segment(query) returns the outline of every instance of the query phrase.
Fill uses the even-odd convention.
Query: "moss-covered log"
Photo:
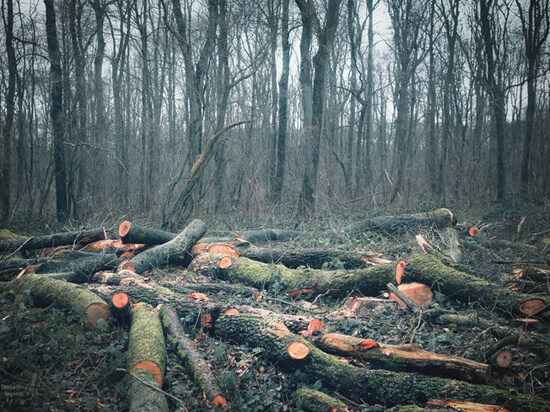
[[[365,219],[357,223],[345,227],[342,232],[348,235],[356,235],[366,231],[375,231],[389,234],[418,233],[419,230],[432,228],[439,229],[450,226],[456,225],[457,220],[455,215],[449,209],[438,209],[433,211],[414,214],[406,214],[395,216],[380,216]]]
[[[374,341],[333,333],[326,333],[311,338],[315,345],[326,352],[341,356],[353,357],[367,362],[377,368],[396,371],[410,371],[430,375],[457,379],[479,383],[487,383],[490,376],[490,370],[489,365],[458,357],[438,354],[426,351],[415,345],[405,345],[397,346],[380,344],[370,347]]]
[[[60,233],[45,236],[31,237],[22,239],[0,240],[0,252],[20,250],[30,250],[48,248],[66,245],[86,244],[101,240],[106,238],[106,231],[102,228],[97,228],[97,229]]]
[[[166,353],[164,338],[161,322],[157,311],[149,304],[141,302],[132,307],[131,314],[131,326],[129,336],[129,342],[127,356],[127,367],[129,371],[144,369],[152,373],[160,388],[162,385],[165,367]]]
[[[407,260],[405,281],[417,281],[428,285],[455,299],[467,302],[477,302],[485,306],[498,308],[501,313],[521,313],[525,315],[530,315],[547,309],[550,301],[550,297],[526,294],[511,290],[497,284],[467,273],[459,271],[446,265],[430,254],[414,254]],[[531,302],[535,304],[531,306],[526,304]]]
[[[423,376],[418,374],[378,370],[369,370],[353,366],[340,361],[336,356],[325,353],[306,340],[292,333],[283,325],[255,315],[220,315],[215,324],[215,333],[227,340],[263,348],[267,357],[277,365],[290,371],[299,369],[309,377],[312,382],[320,379],[323,383],[353,400],[360,400],[387,406],[417,404],[423,406],[429,399],[445,397],[453,399],[469,401],[473,400],[502,405],[511,410],[532,411],[550,411],[550,404],[545,400],[532,396],[520,394],[512,394],[507,391],[484,385],[478,385],[457,380]],[[289,343],[300,341],[309,347],[309,354],[305,359],[297,361],[290,358],[286,350]]]
[[[202,221],[195,219],[176,237],[170,241],[152,248],[145,251],[123,264],[122,268],[131,270],[139,274],[141,274],[153,268],[160,268],[165,267],[171,264],[176,264],[182,260],[196,242],[203,236],[206,231],[206,226]]]
[[[169,337],[177,347],[179,356],[183,362],[186,370],[190,375],[193,380],[202,390],[209,404],[214,405],[221,409],[225,407],[227,403],[220,390],[211,369],[188,338],[184,334],[183,328],[174,310],[166,306],[161,311],[161,319],[164,326],[170,336]]]
[[[320,269],[326,264],[339,264],[346,269],[361,268],[366,266],[365,261],[367,257],[365,253],[353,252],[333,248],[329,249],[325,248],[296,248],[274,247],[262,248],[249,245],[237,247],[237,250],[241,256],[254,260],[266,263],[276,263],[284,265],[289,268],[297,268],[301,266],[306,266]]]
[[[136,369],[130,372],[129,380],[131,379],[127,392],[127,398],[130,412],[167,412],[169,410],[165,395],[161,392],[155,389],[161,389],[160,385],[150,371],[143,369]]]
[[[104,270],[110,270],[115,269],[118,264],[118,257],[114,254],[103,254],[74,251],[63,251],[54,255],[48,262],[44,263],[37,267],[36,273],[43,274],[66,273],[72,273],[72,277],[65,279],[74,283],[84,283],[89,281],[94,273]]]
[[[325,270],[305,268],[290,269],[283,265],[277,264],[269,264],[242,257],[238,258],[226,255],[211,253],[202,253],[193,260],[188,268],[196,273],[228,280],[234,283],[241,283],[259,288],[268,288],[276,282],[285,284],[288,290],[307,289],[314,289],[318,293],[330,292],[335,296],[344,296],[351,290],[355,288],[367,295],[377,295],[380,291],[385,289],[387,283],[393,280],[393,276],[395,269],[395,264],[383,264],[362,269],[349,270]],[[223,258],[231,259],[231,264],[227,267],[221,268],[220,263]]]
[[[322,392],[306,387],[300,387],[293,395],[293,400],[297,409],[312,412],[344,412],[349,410],[348,406],[343,402]]]
[[[11,283],[10,288],[15,291],[22,292],[29,289],[34,304],[41,307],[52,305],[59,308],[69,309],[80,308],[84,312],[86,317],[85,326],[90,329],[95,329],[99,319],[109,320],[111,317],[111,313],[106,302],[97,295],[84,287],[60,280],[52,279],[45,276],[29,273],[16,280]]]

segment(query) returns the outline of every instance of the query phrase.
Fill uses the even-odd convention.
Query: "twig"
[[[418,321],[417,325],[413,331],[412,334],[409,344],[409,345],[413,343],[415,336],[418,330],[421,325],[422,319],[422,308],[420,308]]]
[[[126,369],[122,368],[116,368],[116,371],[126,372],[127,373],[135,379],[146,386],[165,395],[178,402],[182,405],[185,405],[183,401],[176,397],[166,392],[161,389],[154,386],[144,381],[130,371]],[[182,407],[186,410],[185,406]]]
[[[316,314],[323,314],[328,312],[328,310],[322,311],[315,311],[304,308],[287,301],[280,299],[263,295],[262,294],[262,298],[275,301],[286,304],[300,310],[311,313]]]
[[[15,250],[10,254],[3,259],[7,260],[8,259],[16,253],[21,250],[21,248],[33,238],[34,237],[29,237]]]
[[[408,297],[401,292],[396,286],[391,283],[387,283],[387,288],[397,296],[407,307],[414,315],[418,314],[420,310],[418,305]]]

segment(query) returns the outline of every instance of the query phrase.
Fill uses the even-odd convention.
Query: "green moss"
[[[128,369],[131,370],[137,364],[143,361],[147,360],[155,362],[159,367],[162,373],[164,372],[166,356],[164,338],[163,332],[160,320],[158,315],[151,305],[147,304],[142,304],[132,310],[132,321],[128,351]]]
[[[347,405],[341,401],[330,396],[320,391],[305,387],[301,387],[295,392],[293,396],[296,406],[301,409],[312,412],[323,412],[336,410],[339,411],[344,411],[348,410]]]
[[[0,240],[19,239],[24,239],[27,237],[17,234],[13,233],[11,230],[7,229],[0,229]]]

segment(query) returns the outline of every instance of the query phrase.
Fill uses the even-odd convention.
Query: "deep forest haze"
[[[78,221],[97,216],[140,215],[162,220],[167,228],[192,216],[238,212],[244,214],[292,213],[305,218],[333,209],[362,210],[390,205],[437,207],[451,204],[478,207],[514,200],[545,204],[550,193],[550,88],[548,40],[550,8],[548,0],[377,0],[43,0],[2,0],[0,125],[2,137],[0,196],[2,225],[42,217]]]

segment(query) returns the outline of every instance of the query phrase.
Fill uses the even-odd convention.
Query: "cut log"
[[[142,226],[128,221],[123,221],[119,227],[118,233],[123,243],[136,244],[157,245],[169,242],[177,235],[165,231]]]
[[[415,314],[419,312],[419,307],[424,308],[432,302],[433,298],[433,294],[429,286],[418,282],[411,282],[409,283],[403,283],[396,287],[392,284],[388,282],[387,286],[391,291],[389,299],[391,300],[395,300],[403,307],[407,307]]]
[[[512,394],[507,391],[484,385],[478,385],[457,380],[438,378],[409,373],[380,370],[369,370],[353,366],[340,361],[338,357],[325,353],[306,340],[292,333],[281,324],[258,316],[242,315],[221,315],[216,321],[214,330],[217,335],[231,341],[263,348],[266,357],[278,366],[287,370],[299,369],[308,376],[311,381],[321,379],[323,384],[341,393],[352,400],[382,404],[386,406],[414,404],[425,404],[428,399],[445,397],[467,401],[475,400],[493,404],[504,404],[512,410],[524,410],[526,404],[535,409],[548,410],[548,404],[546,400],[528,395]],[[298,362],[290,358],[286,350],[289,344],[299,340],[310,348],[309,356]]]
[[[165,395],[157,389],[161,389],[153,374],[149,371],[144,369],[134,369],[128,378],[131,379],[127,394],[127,398],[130,412],[140,412],[144,411],[151,412],[168,412],[169,410]]]
[[[290,358],[296,360],[301,360],[306,358],[309,354],[309,347],[303,343],[299,341],[295,341],[290,343],[287,347],[287,352]]]
[[[149,304],[140,302],[132,307],[131,316],[132,316],[127,357],[127,366],[129,371],[144,369],[150,372],[154,377],[160,387],[162,387],[165,365],[166,353],[162,326],[157,311]]]
[[[391,234],[414,233],[418,233],[419,229],[427,229],[434,228],[439,229],[450,226],[456,225],[457,220],[455,215],[448,209],[438,209],[433,211],[414,214],[406,214],[395,216],[380,216],[366,219],[355,224],[346,227],[341,231],[348,235],[356,235],[368,231],[376,231]]]
[[[202,221],[195,219],[176,237],[170,241],[147,250],[126,262],[121,265],[121,269],[129,269],[139,274],[143,274],[146,271],[155,268],[160,268],[165,267],[171,264],[176,264],[181,261],[183,257],[187,254],[193,245],[203,236],[206,231],[206,226]]]
[[[349,410],[348,406],[341,401],[322,392],[306,387],[302,387],[295,392],[293,396],[294,403],[297,409],[312,412],[344,412]]]
[[[479,383],[487,383],[490,376],[490,369],[489,365],[463,358],[438,354],[426,351],[416,345],[403,345],[399,346],[382,344],[374,345],[367,349],[363,344],[365,339],[330,333],[326,333],[311,338],[315,345],[326,352],[341,356],[353,357],[368,362],[377,368],[396,371],[410,371],[430,375],[452,378]]]
[[[211,276],[230,281],[260,288],[268,288],[274,283],[284,279],[288,291],[305,290],[303,289],[314,290],[318,293],[330,292],[332,296],[344,296],[354,288],[367,295],[376,295],[385,288],[387,283],[392,280],[391,275],[394,271],[394,264],[383,264],[355,270],[324,270],[305,268],[290,269],[282,265],[268,264],[241,257],[237,259],[226,255],[203,253],[195,258],[188,267],[189,270],[201,275]]]
[[[92,330],[97,328],[99,318],[108,321],[111,317],[111,313],[108,306],[105,301],[87,289],[77,285],[63,281],[50,278],[40,275],[29,273],[11,283],[10,289],[21,292],[29,289],[34,304],[43,307],[51,305],[60,308],[66,309],[81,308],[86,315],[85,326]]]
[[[106,231],[102,228],[97,229],[73,232],[60,233],[44,236],[24,238],[25,239],[0,240],[0,252],[3,252],[19,250],[29,250],[49,248],[65,245],[69,245],[86,244],[94,242],[98,240],[102,240],[106,238]]]
[[[64,278],[72,283],[84,283],[89,282],[94,273],[104,270],[110,270],[115,269],[118,263],[118,257],[114,254],[105,254],[91,253],[76,251],[61,251],[52,256],[48,262],[44,263],[37,267],[36,273],[41,274],[66,273],[72,273],[72,276]]]
[[[495,362],[498,367],[503,368],[509,368],[511,365],[513,360],[513,356],[512,352],[508,349],[502,349],[496,354],[495,358]]]
[[[321,269],[326,263],[337,262],[342,265],[345,269],[361,268],[366,266],[364,257],[366,253],[352,252],[338,249],[300,248],[290,248],[278,247],[262,248],[251,245],[245,245],[238,248],[240,255],[247,258],[266,263],[278,263],[290,268],[297,268],[301,266],[306,266]]]
[[[435,399],[428,401],[427,406],[440,408],[439,407],[445,408],[445,410],[454,410],[464,412],[508,412],[508,410],[501,406],[484,404],[478,403],[450,400]]]
[[[124,292],[116,292],[112,297],[110,301],[113,314],[118,320],[124,321],[130,317],[131,313],[131,302],[129,296]]]
[[[165,306],[161,311],[161,317],[163,325],[169,334],[171,339],[178,349],[177,353],[183,362],[186,370],[190,375],[194,382],[199,385],[203,392],[205,397],[209,403],[221,409],[227,407],[227,402],[218,386],[215,378],[209,366],[199,353],[195,347],[185,335],[181,324],[177,315],[172,308]]]
[[[435,256],[428,254],[417,254],[409,257],[406,269],[406,280],[417,281],[428,285],[453,298],[467,302],[475,302],[500,309],[501,313],[520,313],[526,315],[531,315],[547,310],[550,299],[547,297],[520,293],[470,274],[459,271],[442,263]]]
[[[246,286],[226,283],[222,281],[217,283],[197,282],[169,283],[162,283],[162,286],[166,287],[172,290],[183,294],[187,294],[191,291],[214,294],[223,293],[233,295],[257,296],[258,292],[258,289]]]

